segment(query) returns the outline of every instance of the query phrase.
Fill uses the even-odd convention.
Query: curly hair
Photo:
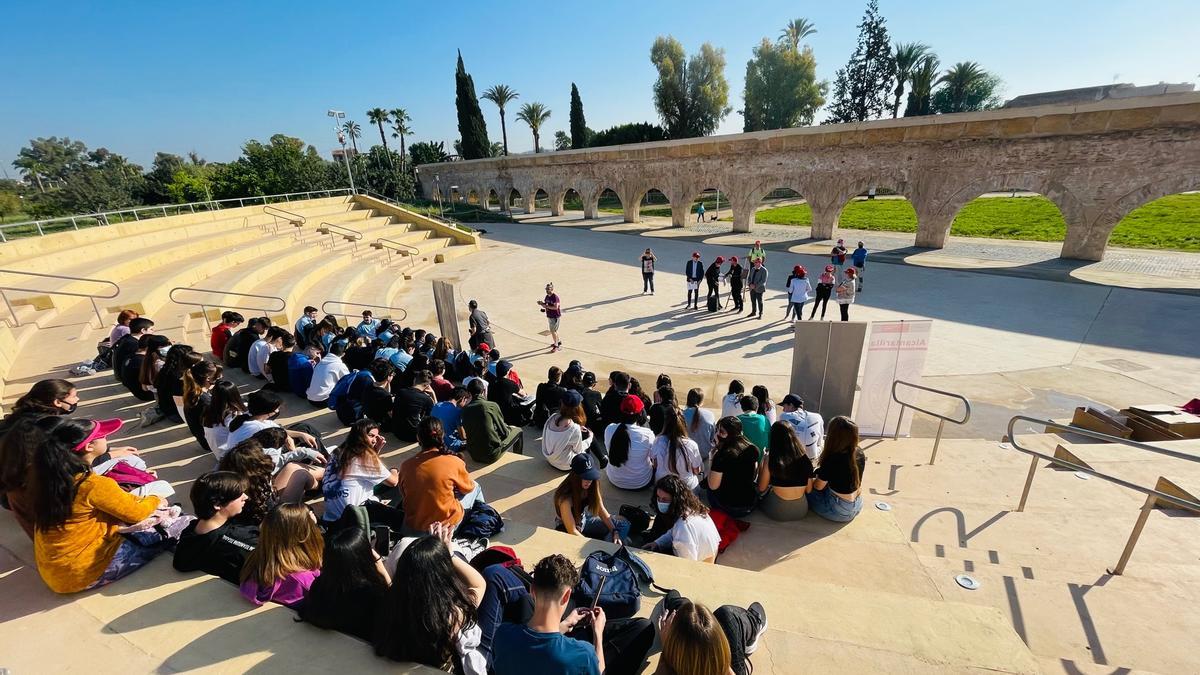
[[[272,480],[275,462],[264,452],[262,444],[252,438],[240,443],[228,451],[219,462],[219,470],[232,472],[244,478],[247,483],[246,493],[248,497],[243,513],[244,518],[252,522],[260,522],[277,503]]]

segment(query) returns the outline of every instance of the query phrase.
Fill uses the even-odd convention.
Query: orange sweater
[[[405,525],[414,530],[425,531],[435,522],[459,523],[463,518],[463,510],[454,490],[464,494],[474,489],[475,485],[468,473],[464,461],[453,455],[442,454],[435,450],[421,452],[401,464],[400,471],[400,488],[404,498]]]
[[[154,513],[160,501],[158,496],[137,497],[126,492],[112,479],[89,473],[79,486],[70,514],[62,527],[36,531],[34,538],[34,554],[39,572],[49,588],[58,593],[71,593],[83,590],[98,580],[111,562],[124,539],[117,532],[119,527],[141,521]]]

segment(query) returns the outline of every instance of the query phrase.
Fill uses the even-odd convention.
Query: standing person
[[[552,353],[557,351],[561,348],[562,343],[558,335],[560,316],[561,318],[561,300],[554,290],[553,283],[548,283],[545,288],[545,298],[541,301],[537,302],[546,316],[552,341],[551,350]]]
[[[707,269],[705,273],[705,279],[707,287],[707,301],[710,312],[714,307],[720,309],[719,296],[720,298],[719,285],[721,270],[721,266],[724,262],[723,256],[717,256],[714,261]]]
[[[747,259],[752,265],[755,261],[759,261],[765,264],[766,256],[765,250],[762,248],[761,241],[756,240],[753,246],[747,254]]]
[[[472,350],[478,350],[481,344],[487,344],[490,348],[497,345],[491,331],[490,322],[487,313],[480,309],[476,300],[472,299],[468,304],[470,312],[468,321],[470,337],[468,343]]]
[[[836,268],[836,276],[840,277],[845,264],[847,253],[844,240],[839,238],[831,251],[830,263]]]
[[[812,488],[808,495],[808,507],[819,516],[835,522],[848,522],[854,519],[862,509],[861,482],[866,462],[865,455],[858,446],[859,438],[857,425],[844,415],[831,419],[825,445],[821,454]]]
[[[789,318],[790,312],[792,320],[803,320],[803,306],[812,296],[812,287],[807,278],[806,269],[800,265],[795,265],[792,274],[788,279],[786,286],[789,295],[788,300],[788,307],[785,311],[785,321]]]
[[[654,295],[654,277],[656,257],[650,248],[646,248],[640,259],[643,282],[643,289],[642,293],[644,294],[648,291],[651,295]]]
[[[705,211],[705,206],[702,201],[698,204],[697,211],[697,223],[703,223],[704,219]]]
[[[730,295],[733,305],[730,309],[740,313],[744,307],[743,291],[744,293],[745,270],[738,260],[737,256],[730,257],[730,266],[724,277],[729,285],[730,289]]]
[[[687,292],[687,300],[685,303],[685,309],[698,309],[699,284],[704,277],[704,267],[701,261],[701,254],[695,250],[685,267],[685,273]]]
[[[763,296],[765,292],[768,276],[768,271],[763,262],[763,258],[755,259],[752,264],[753,265],[747,276],[747,286],[750,292],[751,306],[750,317],[754,317],[756,307],[757,309],[757,318],[763,319]]]
[[[852,267],[845,270],[845,276],[836,287],[836,301],[839,306],[841,317],[841,321],[845,322],[849,320],[849,305],[854,303],[856,292],[856,269]]]
[[[865,269],[865,265],[868,253],[863,241],[859,241],[856,248],[851,255],[853,265],[855,269],[858,283],[857,292],[862,293],[863,277]]]
[[[817,460],[824,439],[823,420],[819,413],[804,410],[804,400],[798,395],[790,393],[782,399],[780,404],[784,412],[780,416],[780,421],[786,422],[792,426],[794,432],[804,448],[805,454],[813,461]]]
[[[827,306],[837,279],[834,275],[835,268],[831,264],[825,266],[823,273],[818,278],[818,283],[816,289],[815,300],[810,313],[809,320],[813,319],[817,312],[819,306],[821,310],[821,320],[824,320]]]

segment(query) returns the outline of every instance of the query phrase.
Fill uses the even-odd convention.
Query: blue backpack
[[[348,394],[351,386],[360,374],[371,375],[366,371],[352,370],[350,373],[340,378],[331,391],[327,400],[327,407],[331,410],[337,410],[338,403],[342,398]]]
[[[500,514],[491,506],[485,503],[477,501],[469,511],[464,514],[463,520],[455,532],[455,537],[465,539],[483,539],[493,537],[502,532],[504,528],[503,520]]]
[[[346,391],[338,398],[335,408],[338,419],[346,426],[351,426],[363,416],[363,409],[362,400],[364,391],[375,384],[374,376],[368,371],[358,371],[356,376],[350,381]]]
[[[591,606],[599,593],[598,606],[604,609],[606,616],[611,619],[629,618],[637,613],[640,607],[641,590],[639,581],[647,577],[646,582],[652,583],[649,566],[623,546],[615,552],[595,551],[586,558],[580,570],[580,580],[574,591],[577,606]],[[605,582],[601,590],[601,579]]]

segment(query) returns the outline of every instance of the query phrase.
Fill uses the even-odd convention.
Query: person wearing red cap
[[[769,272],[763,263],[764,258],[757,258],[752,261],[752,266],[747,275],[747,286],[750,293],[751,307],[750,316],[754,317],[757,309],[757,318],[763,319],[763,296],[765,292]]]
[[[701,256],[698,251],[694,251],[689,261],[685,267],[685,273],[687,289],[687,300],[685,304],[685,308],[698,309],[698,301],[699,285],[704,276],[704,267],[701,261]]]
[[[803,306],[812,296],[812,288],[807,276],[806,269],[800,265],[796,265],[786,283],[786,289],[789,295],[787,308],[785,312],[785,321],[790,317],[794,320],[803,320]]]
[[[756,240],[753,246],[747,254],[746,259],[752,264],[757,260],[761,260],[765,265],[766,254],[764,249],[762,248],[761,241]]]
[[[644,402],[636,395],[625,395],[620,402],[620,421],[610,424],[605,431],[605,444],[609,452],[609,463],[605,470],[609,480],[617,488],[628,490],[640,490],[649,486],[653,480],[652,451],[655,436],[645,425],[646,419]]]
[[[825,266],[823,273],[819,275],[816,289],[815,300],[810,313],[809,320],[813,319],[819,306],[821,310],[821,320],[824,320],[828,302],[832,294],[833,288],[837,281],[834,272],[835,268],[831,263]]]
[[[849,320],[849,305],[854,303],[856,292],[856,268],[850,267],[845,269],[843,278],[836,287],[836,301],[839,306],[841,321],[845,322]]]
[[[705,279],[707,286],[707,302],[710,307],[710,311],[715,302],[716,309],[720,309],[719,295],[719,285],[721,269],[725,259],[721,256],[717,256],[713,263],[709,266],[705,273]]]
[[[733,305],[730,309],[740,313],[744,309],[744,291],[745,271],[743,267],[739,262],[737,256],[730,257],[730,266],[724,277],[730,288],[730,295]]]

